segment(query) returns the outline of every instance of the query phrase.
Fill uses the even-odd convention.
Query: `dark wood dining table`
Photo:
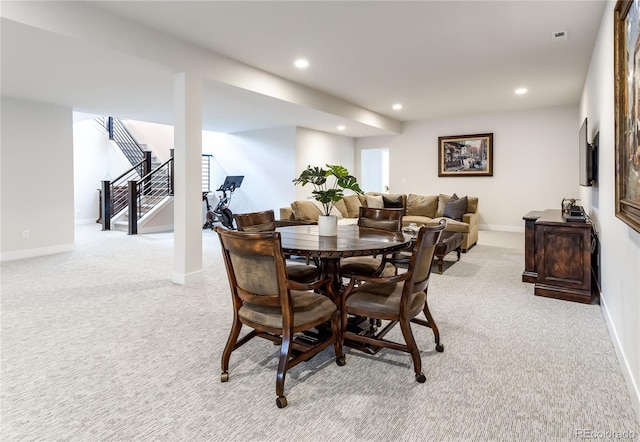
[[[322,278],[331,278],[334,291],[338,296],[343,292],[344,287],[340,270],[340,259],[344,257],[382,255],[405,249],[414,241],[414,235],[368,228],[362,228],[355,225],[338,226],[337,236],[319,236],[318,225],[299,225],[295,226],[278,227],[276,231],[280,232],[283,252],[291,255],[307,257],[320,260]],[[350,317],[347,327],[358,332],[372,332],[366,326],[369,318],[357,317]],[[345,345],[352,347],[374,355],[382,347],[370,346],[354,342],[345,341]],[[313,333],[308,333],[307,338],[318,339]],[[340,299],[335,300],[340,308]],[[322,334],[321,328],[318,333]]]
[[[276,229],[281,235],[282,247],[284,252],[288,254],[319,259],[322,276],[332,280],[335,288],[339,291],[342,286],[342,278],[340,272],[340,259],[346,257],[388,254],[408,247],[412,240],[411,235],[406,235],[401,232],[394,232],[375,229],[363,228],[353,225],[338,226],[337,236],[319,236],[318,225],[299,225],[295,226],[280,227]]]

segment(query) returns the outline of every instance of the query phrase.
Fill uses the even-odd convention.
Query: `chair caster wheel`
[[[229,376],[228,372],[222,372],[221,375],[221,382],[227,382],[229,380]]]
[[[339,366],[344,366],[346,363],[346,359],[344,355],[341,356],[336,358],[336,364]]]
[[[424,383],[426,380],[426,376],[422,373],[420,373],[416,375],[416,381],[419,383]]]
[[[444,346],[441,344],[437,344],[435,348],[437,352],[443,352],[444,350]]]
[[[285,408],[287,405],[287,400],[285,396],[281,396],[276,399],[276,403],[278,408]]]

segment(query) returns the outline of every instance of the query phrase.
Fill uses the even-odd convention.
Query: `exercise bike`
[[[224,182],[215,192],[222,192],[222,195],[219,196],[219,200],[215,208],[212,209],[207,196],[211,192],[207,191],[202,191],[202,197],[207,209],[206,220],[203,229],[211,228],[213,231],[215,222],[218,222],[228,229],[234,230],[235,228],[233,224],[233,214],[229,207],[232,195],[236,189],[240,187],[244,176],[227,176]]]

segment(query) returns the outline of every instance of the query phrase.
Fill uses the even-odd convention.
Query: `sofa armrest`
[[[462,250],[465,252],[470,248],[477,243],[478,239],[479,221],[479,216],[477,212],[473,213],[468,212],[463,215],[462,221],[469,224],[469,232],[465,236],[463,241]]]
[[[471,226],[477,226],[478,224],[478,217],[479,219],[478,213],[473,213],[469,212],[464,214],[463,213],[462,221],[469,224]]]

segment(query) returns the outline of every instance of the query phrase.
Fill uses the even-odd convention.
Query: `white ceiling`
[[[492,111],[503,111],[578,103],[606,1],[582,1],[251,1],[98,1],[89,3],[104,12],[112,13],[206,49],[400,121],[408,121]],[[95,54],[95,46],[3,19],[2,24],[2,94],[68,105],[85,112],[102,113],[120,111],[122,117],[168,123],[172,122],[171,72],[166,68],[122,54],[101,52],[99,56],[83,57],[78,54]],[[332,115],[223,84],[205,84],[204,128],[230,132],[294,124],[335,133],[337,124],[347,124],[346,136],[378,135],[385,132]],[[296,57],[307,57],[312,65],[302,72],[292,65]],[[553,32],[566,31],[568,40],[552,42]],[[516,87],[528,87],[529,93],[521,97],[514,94]],[[398,101],[404,105],[402,111],[393,111],[390,106]]]

